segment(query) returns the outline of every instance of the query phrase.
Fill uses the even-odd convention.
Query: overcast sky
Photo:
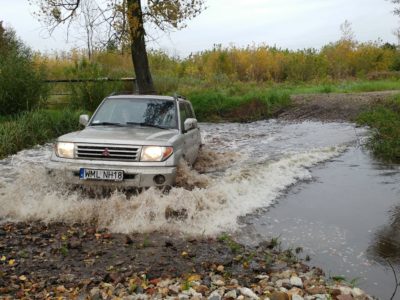
[[[339,39],[340,35],[339,26],[346,20],[352,23],[352,28],[358,41],[374,41],[378,39],[398,43],[392,31],[399,26],[400,18],[392,15],[393,7],[390,1],[382,0],[206,0],[207,8],[200,16],[189,22],[186,29],[161,37],[155,42],[151,42],[149,46],[153,48],[162,48],[172,54],[185,56],[192,52],[210,49],[216,44],[241,46],[265,44],[284,48],[297,49],[312,47],[316,48]],[[81,41],[74,39],[74,33],[67,44],[66,39],[65,29],[59,29],[49,38],[47,31],[31,16],[35,8],[30,7],[27,0],[0,0],[0,19],[8,26],[13,27],[21,38],[34,49],[42,51],[67,50],[73,47],[84,45]]]

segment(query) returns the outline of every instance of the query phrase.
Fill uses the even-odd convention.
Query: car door
[[[194,128],[188,131],[184,131],[184,124],[185,120],[193,115],[192,111],[186,102],[179,102],[179,107],[181,126],[181,131],[184,138],[183,147],[184,147],[183,152],[184,157],[186,161],[187,161],[191,164],[193,164],[197,157],[198,151],[200,144],[196,141],[198,140],[199,132],[198,128]]]

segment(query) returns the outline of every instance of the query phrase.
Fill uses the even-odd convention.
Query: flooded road
[[[152,189],[127,200],[125,194],[117,193],[102,199],[90,199],[76,191],[72,191],[62,185],[62,179],[47,177],[44,167],[52,149],[50,145],[25,151],[0,162],[0,219],[14,221],[40,220],[46,222],[58,221],[71,222],[94,222],[115,232],[142,232],[163,231],[186,235],[217,235],[223,232],[236,233],[239,239],[247,243],[253,243],[279,236],[284,246],[294,247],[301,246],[312,259],[311,264],[320,266],[333,276],[343,275],[350,280],[360,276],[359,285],[372,294],[385,298],[392,293],[394,286],[393,275],[386,265],[387,258],[397,267],[399,258],[399,230],[400,169],[376,164],[362,148],[367,132],[351,124],[308,122],[297,124],[271,120],[245,124],[200,124],[206,147],[196,168],[204,174],[181,167],[180,186],[193,186],[193,191],[181,187],[173,188],[167,196]],[[177,211],[184,211],[185,219],[170,219],[165,212],[171,209]]]

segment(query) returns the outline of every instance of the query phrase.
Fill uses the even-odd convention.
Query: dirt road
[[[362,111],[385,100],[386,99],[391,96],[400,93],[399,91],[383,91],[379,92],[358,93],[340,94],[333,93],[331,94],[312,94],[296,95],[292,96],[293,104],[290,108],[281,113],[278,117],[286,120],[295,121],[315,120],[324,121],[354,121],[358,114]]]

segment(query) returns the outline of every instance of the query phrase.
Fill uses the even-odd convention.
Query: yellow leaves
[[[191,282],[195,281],[199,281],[201,280],[201,276],[197,274],[192,274],[194,275],[190,275],[187,280],[187,281]]]
[[[6,257],[5,256],[1,256],[0,261],[6,261]]]
[[[22,275],[18,277],[20,279],[18,280],[25,281],[27,280],[27,277],[24,275]]]
[[[10,266],[13,266],[15,263],[15,259],[11,259],[8,261],[8,265]]]

